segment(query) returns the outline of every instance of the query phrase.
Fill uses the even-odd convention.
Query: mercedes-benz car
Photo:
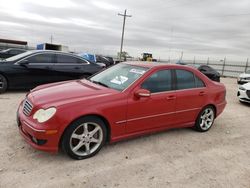
[[[39,85],[48,83],[82,78],[84,77],[88,77],[97,72],[103,69],[102,67],[94,63],[92,63],[76,55],[59,51],[39,50],[33,51],[28,51],[13,57],[0,61],[0,93],[4,92],[8,89],[31,89]]]
[[[113,66],[87,79],[63,82],[39,86],[32,90],[21,103],[18,109],[17,120],[20,133],[29,144],[37,149],[52,152],[57,152],[60,148],[64,151],[71,157],[75,159],[83,159],[94,156],[102,147],[107,142],[111,143],[137,136],[173,128],[194,127],[197,131],[204,132],[209,130],[212,126],[215,120],[222,112],[226,105],[226,90],[224,84],[212,81],[196,69],[186,66],[155,63],[145,63],[133,62],[131,63],[121,63]]]

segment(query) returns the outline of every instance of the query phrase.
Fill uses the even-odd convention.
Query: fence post
[[[226,56],[223,61],[222,74],[223,77],[224,75],[225,66],[226,60]]]
[[[245,73],[247,71],[248,65],[248,60],[250,59],[247,58],[245,69]]]
[[[207,60],[207,65],[209,65],[209,56]]]

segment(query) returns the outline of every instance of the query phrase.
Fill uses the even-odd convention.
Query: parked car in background
[[[115,63],[112,57],[105,56],[93,54],[87,53],[82,53],[78,54],[78,55],[94,63],[96,63],[100,65],[105,65],[107,67],[114,65]]]
[[[0,59],[5,59],[25,52],[28,50],[22,49],[14,48],[10,48],[5,50],[0,51]]]
[[[102,63],[106,64],[107,67],[114,65],[114,61],[112,57],[108,57],[100,55],[96,55],[96,62],[98,63]]]
[[[102,63],[96,61],[96,56],[94,54],[84,53],[80,53],[82,54],[78,54],[78,55],[87,60],[93,63],[95,63],[104,68],[108,67],[107,66],[106,64]]]
[[[39,86],[31,91],[21,103],[18,109],[17,120],[20,133],[29,144],[37,149],[52,152],[56,152],[61,148],[71,157],[75,159],[84,159],[94,156],[102,147],[107,142],[115,142],[124,139],[167,129],[186,127],[194,127],[197,131],[204,132],[209,130],[212,126],[215,120],[223,111],[226,105],[226,90],[223,84],[211,81],[203,74],[197,70],[187,66],[163,64],[157,63],[144,63],[135,62],[131,63],[120,63],[105,70],[86,80],[86,79],[56,83]]]
[[[250,83],[250,69],[245,72],[239,75],[238,80],[237,78],[237,83],[240,84]]]
[[[30,89],[42,84],[61,81],[68,80],[83,78],[88,77],[93,74],[101,70],[102,67],[94,63],[92,63],[76,55],[68,53],[58,51],[37,50],[33,51],[28,51],[23,53],[4,60],[0,61],[0,93],[4,92],[8,89]]]
[[[214,69],[210,66],[206,65],[190,64],[190,66],[197,68],[198,70],[204,74],[209,78],[214,81],[220,82],[220,73]]]
[[[250,103],[250,82],[239,86],[237,94],[238,97],[240,102],[243,102]]]

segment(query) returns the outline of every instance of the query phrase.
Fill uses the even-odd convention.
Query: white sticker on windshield
[[[141,75],[145,73],[145,71],[143,70],[135,69],[131,69],[130,72],[133,73],[137,74],[141,74]]]
[[[116,76],[115,78],[110,81],[110,82],[120,85],[124,83],[128,80],[128,78],[124,76]]]

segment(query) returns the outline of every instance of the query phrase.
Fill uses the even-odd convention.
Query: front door
[[[176,93],[173,89],[172,80],[172,70],[161,70],[152,74],[139,86],[135,90],[141,88],[149,90],[151,93],[151,97],[147,97],[135,98],[133,91],[128,100],[127,125],[126,130],[127,133],[133,133],[155,128],[173,126],[175,123],[175,113]]]
[[[18,88],[33,88],[36,86],[43,84],[49,83],[55,81],[54,78],[54,74],[52,70],[53,65],[54,55],[50,53],[39,53],[23,59],[16,63],[13,67],[16,71],[15,70],[15,75],[12,76],[13,82],[14,83],[13,87]],[[21,65],[21,64],[24,60],[26,64]]]

